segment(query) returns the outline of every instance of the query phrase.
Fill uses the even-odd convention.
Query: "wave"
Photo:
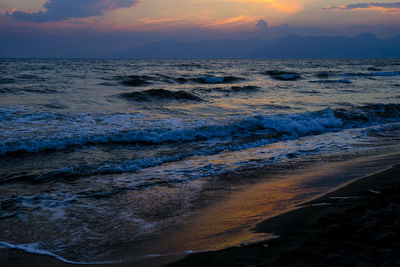
[[[129,100],[142,101],[150,102],[154,100],[179,100],[200,101],[204,101],[204,100],[195,95],[188,92],[182,91],[171,91],[163,89],[152,89],[140,92],[135,92],[123,93],[119,95],[124,98]]]
[[[193,81],[205,84],[227,83],[231,83],[245,80],[244,78],[232,76],[224,76],[220,77],[210,76],[204,76],[202,77],[191,79]]]
[[[68,108],[68,106],[61,103],[55,102],[51,103],[43,104],[41,106],[52,109],[64,109]]]
[[[47,94],[55,94],[62,93],[59,90],[47,88],[42,88],[38,89],[32,88],[24,88],[23,91],[26,92],[30,93]]]
[[[320,72],[322,73],[318,73],[315,75],[317,78],[324,79],[328,79],[330,77],[335,76],[337,75],[331,72]]]
[[[291,72],[276,70],[270,70],[272,71],[267,71],[263,74],[269,75],[272,79],[282,81],[296,81],[302,79],[303,79],[301,75],[295,72]]]
[[[257,91],[261,88],[257,86],[253,86],[249,85],[247,86],[232,86],[230,91],[233,92],[252,92]]]
[[[400,74],[400,72],[376,72],[372,73],[368,73],[367,75],[370,76],[381,76],[385,77],[394,76],[399,76]]]
[[[339,74],[340,76],[351,77],[386,77],[399,76],[400,74],[400,72],[395,71],[393,72],[379,72],[361,73],[347,73]]]
[[[301,90],[303,91],[299,91],[299,93],[304,94],[321,94],[321,92],[316,90]]]
[[[334,77],[352,77],[356,78],[365,77],[388,77],[399,76],[400,72],[396,71],[391,71],[385,72],[378,68],[368,68],[369,71],[374,71],[372,72],[353,72],[345,73],[325,72],[321,72],[314,75],[318,78],[323,79],[323,81],[332,81],[327,79],[329,78]]]
[[[269,138],[254,141],[249,143],[235,144],[228,143],[215,146],[175,153],[171,155],[160,155],[137,159],[127,160],[120,162],[104,162],[96,164],[84,164],[67,167],[60,169],[48,171],[38,174],[4,177],[0,180],[0,184],[19,182],[28,182],[34,184],[44,183],[50,181],[72,179],[79,177],[84,177],[96,175],[100,175],[117,174],[137,171],[162,165],[167,163],[176,162],[195,156],[207,156],[214,155],[226,151],[237,151],[245,149],[253,148],[269,144],[275,141],[290,139],[290,137],[270,136]],[[154,186],[158,186],[168,184],[173,184],[186,182],[197,177],[187,175],[184,179],[169,178],[157,179],[148,179],[137,182],[129,187],[121,187],[108,191],[92,192],[80,194],[79,197],[105,198],[124,191],[131,190],[138,190]],[[199,168],[197,173],[202,173]]]
[[[30,81],[34,81],[41,82],[46,81],[46,79],[42,77],[36,75],[30,74],[23,74],[18,76],[17,75],[17,80]]]
[[[161,74],[158,74],[154,76],[142,75],[116,76],[110,80],[117,80],[120,84],[131,87],[137,87],[146,86],[154,83],[181,84],[191,83],[200,84],[226,84],[233,83],[245,80],[245,79],[241,77],[231,76],[209,76],[207,75],[195,77],[173,77]],[[104,82],[100,85],[112,86],[115,84],[108,82]],[[111,79],[103,78],[108,81]]]
[[[0,78],[0,84],[12,84],[17,82],[17,80],[13,78]]]
[[[120,82],[122,85],[134,87],[143,86],[151,84],[149,80],[151,80],[151,77],[147,76],[129,75],[131,76],[117,76],[116,78],[121,81]]]
[[[293,109],[289,106],[281,105],[273,104],[263,104],[262,107],[265,108],[273,110],[286,110]]]
[[[120,143],[129,143],[141,145],[185,142],[242,136],[260,135],[264,138],[297,138],[303,136],[325,133],[350,128],[363,127],[371,125],[400,121],[400,104],[370,104],[365,106],[353,107],[346,109],[326,109],[318,111],[293,114],[261,115],[246,117],[223,123],[203,122],[180,122],[176,121],[171,124],[171,120],[161,121],[142,121],[140,114],[117,114],[105,116],[88,114],[75,117],[53,113],[21,114],[17,112],[7,111],[0,112],[0,118],[8,123],[7,131],[2,131],[4,135],[0,142],[0,155],[15,152],[38,152],[46,150],[62,150],[68,147],[80,147],[88,145]],[[53,135],[49,136],[42,133],[44,125],[51,126]],[[27,137],[26,132],[34,133]],[[21,131],[23,135],[19,137]]]
[[[38,88],[32,87],[28,87],[30,88],[0,88],[0,94],[20,94],[27,93],[46,94],[57,94],[62,93],[61,91],[54,89],[44,88],[36,87]]]
[[[12,93],[16,92],[12,89],[8,88],[0,88],[0,94],[5,94]]]
[[[370,67],[369,66],[368,71],[374,71],[375,72],[382,71],[382,69],[380,68],[374,67]]]
[[[223,125],[211,124],[200,126],[192,126],[200,123],[194,123],[191,127],[155,128],[138,131],[121,131],[117,133],[106,135],[90,135],[72,139],[67,138],[44,142],[39,139],[34,147],[30,146],[33,142],[26,142],[24,147],[20,146],[24,151],[37,152],[51,148],[60,150],[68,146],[77,147],[94,144],[98,145],[105,144],[122,143],[137,144],[138,148],[149,145],[163,145],[170,146],[176,144],[176,152],[168,154],[157,153],[153,155],[134,159],[126,159],[75,165],[47,171],[40,173],[12,175],[3,178],[0,183],[27,182],[35,184],[56,180],[74,179],[87,176],[115,174],[139,171],[145,169],[159,166],[167,163],[178,162],[191,157],[216,155],[228,151],[239,151],[284,141],[297,139],[303,137],[343,131],[347,129],[353,129],[377,125],[381,128],[381,124],[389,128],[392,122],[400,122],[400,105],[371,104],[366,106],[356,107],[351,107],[347,109],[326,109],[318,111],[293,114],[265,115],[260,115],[248,117]],[[167,183],[181,183],[187,180],[173,178],[160,180],[140,180],[129,187],[117,188],[104,192],[92,192],[79,196],[84,197],[104,198],[128,190],[137,190]],[[6,216],[15,216],[14,202],[3,202],[0,207],[7,212]],[[3,146],[0,148],[12,150],[16,148]],[[188,142],[184,149],[180,145]],[[287,159],[294,155],[286,154]],[[189,175],[188,179],[197,178]],[[196,173],[204,173],[199,169]]]
[[[313,83],[336,83],[351,84],[352,82],[352,81],[345,79],[341,79],[339,80],[313,80],[308,82]]]
[[[335,116],[345,122],[347,129],[348,127],[352,128],[360,126],[366,126],[384,123],[392,122],[396,122],[400,121],[400,104],[369,104],[367,105],[358,107],[354,107],[349,110],[342,109],[338,109],[334,111]]]
[[[257,86],[249,85],[245,86],[239,86],[223,87],[205,88],[207,87],[200,88],[196,88],[195,90],[206,94],[216,92],[224,93],[227,95],[231,93],[247,93],[256,92],[260,90],[261,88]]]
[[[233,76],[201,76],[199,77],[185,78],[181,77],[172,79],[174,80],[174,81],[180,84],[188,83],[209,84],[219,84],[232,83],[241,81],[245,80],[244,78]]]

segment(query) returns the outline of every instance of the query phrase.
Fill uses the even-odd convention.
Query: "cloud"
[[[259,19],[256,25],[256,29],[262,31],[267,31],[269,26],[268,27],[268,23],[264,20],[261,19],[260,21]]]
[[[86,17],[102,15],[105,11],[111,11],[119,8],[130,7],[138,3],[140,0],[48,0],[44,5],[47,11],[42,11],[31,13],[16,11],[12,13],[12,16],[18,20],[38,22],[57,21],[63,20],[71,18],[82,18]]]
[[[332,6],[330,5],[322,9],[331,10],[344,11],[349,10],[347,11],[358,10],[378,10],[388,14],[395,14],[400,13],[400,2],[395,2],[397,3],[362,3],[346,5],[336,6]]]
[[[243,15],[240,15],[240,16],[228,18],[229,19],[224,19],[209,23],[203,26],[203,27],[208,28],[219,28],[232,27],[233,25],[238,26],[242,25],[251,24],[254,20],[254,18],[252,17],[247,16]]]
[[[303,10],[303,6],[305,2],[306,3],[310,1],[311,0],[226,0],[224,1],[235,2],[243,3],[247,4],[252,3],[264,4],[267,8],[276,10],[277,11],[281,13],[288,14],[294,14],[299,12]]]

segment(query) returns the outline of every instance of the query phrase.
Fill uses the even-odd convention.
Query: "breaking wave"
[[[355,107],[348,109],[326,109],[318,111],[294,114],[260,115],[244,117],[238,120],[228,121],[224,124],[215,124],[211,122],[176,122],[172,123],[168,121],[146,121],[138,120],[137,114],[117,114],[105,116],[89,114],[73,116],[50,113],[25,114],[18,116],[11,112],[0,112],[0,116],[8,124],[1,126],[3,135],[0,142],[0,155],[12,152],[38,152],[46,150],[61,150],[71,146],[78,147],[89,145],[117,143],[130,143],[140,145],[187,142],[220,138],[227,138],[253,136],[275,140],[293,139],[303,136],[321,134],[326,132],[339,131],[344,129],[362,127],[390,122],[400,122],[400,104],[371,104],[365,106]],[[51,126],[54,132],[50,137],[41,131],[44,126]]]
[[[146,86],[155,83],[180,84],[192,83],[197,84],[226,84],[244,81],[245,79],[241,77],[231,76],[211,76],[203,75],[205,76],[183,77],[173,77],[165,75],[159,74],[151,76],[145,75],[137,75],[119,76],[115,76],[114,79],[118,81],[122,85],[130,87],[137,87]],[[106,82],[101,85],[113,85],[112,83]],[[104,79],[108,81],[111,79]]]

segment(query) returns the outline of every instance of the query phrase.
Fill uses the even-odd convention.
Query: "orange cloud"
[[[220,28],[231,27],[234,25],[240,25],[253,24],[255,19],[255,18],[247,16],[241,15],[240,16],[228,18],[228,19],[217,20],[217,21],[207,24],[203,25],[203,27],[210,28]]]
[[[178,22],[182,22],[183,20],[184,19],[176,18],[140,18],[142,19],[138,19],[137,22],[145,24],[154,24],[163,23]]]
[[[294,14],[299,12],[303,10],[302,2],[305,2],[303,1],[283,0],[228,0],[231,2],[252,3],[251,2],[255,3],[264,4],[269,8],[274,9],[281,13],[290,14]]]
[[[148,18],[141,18],[136,20],[135,19],[133,24],[129,25],[125,25],[125,26],[132,27],[137,29],[146,30],[151,30],[162,29],[170,27],[175,27],[183,25],[186,25],[185,20],[181,18],[172,18],[168,17],[160,18],[150,17]],[[123,23],[120,24],[124,25]]]

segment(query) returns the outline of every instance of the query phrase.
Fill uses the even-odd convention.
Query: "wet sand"
[[[400,266],[400,164],[390,169],[352,182],[339,189],[325,195],[305,204],[300,208],[267,220],[257,225],[254,231],[277,234],[279,238],[241,247],[234,247],[219,251],[193,254],[180,261],[170,264],[169,266],[308,266]]]

